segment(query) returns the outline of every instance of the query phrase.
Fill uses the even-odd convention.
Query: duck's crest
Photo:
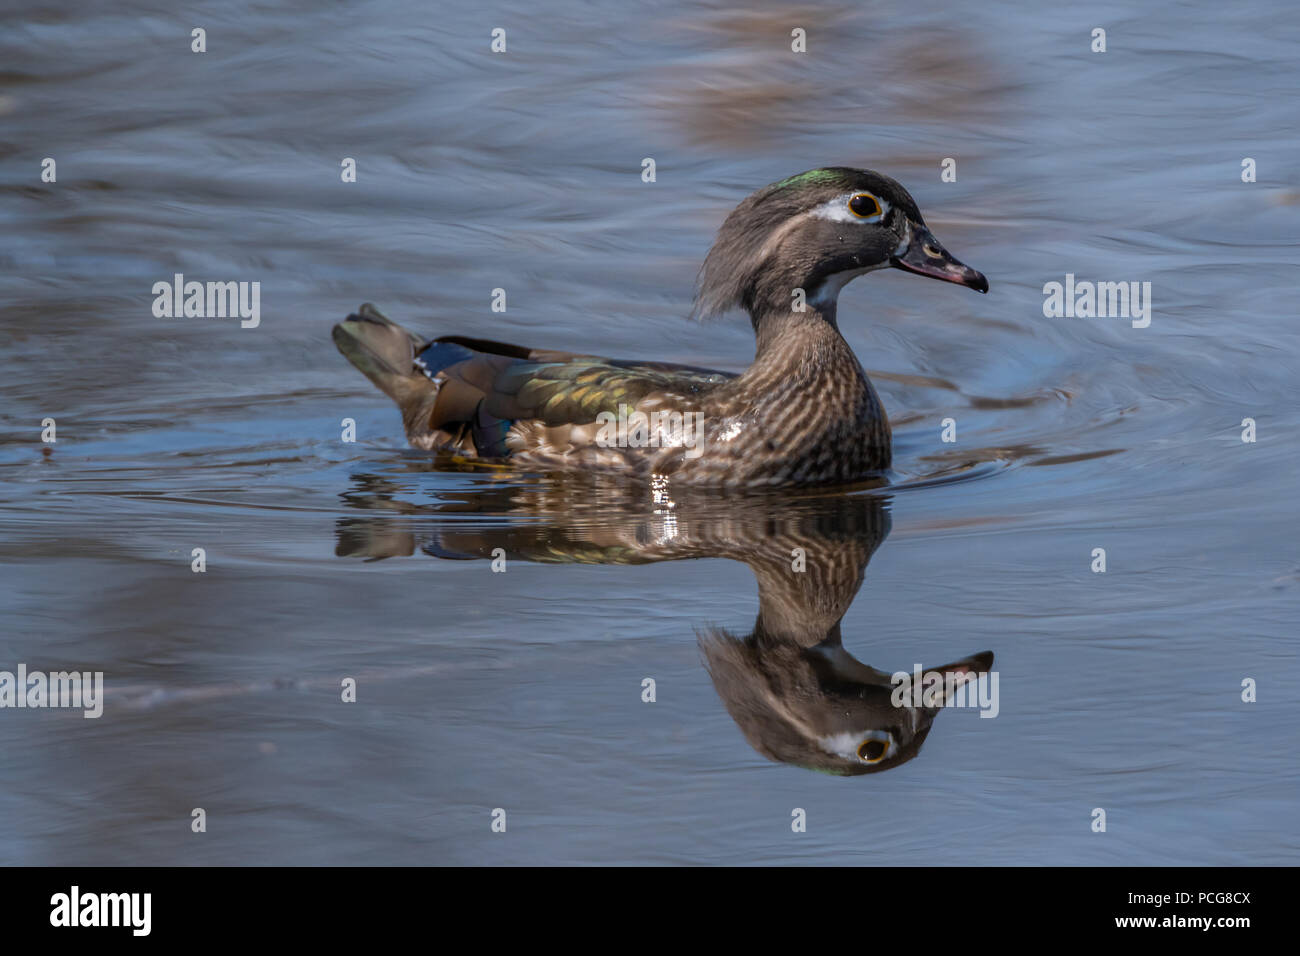
[[[831,182],[840,178],[842,170],[838,168],[816,168],[787,178],[771,185],[768,189],[778,189],[800,185],[807,185]]]

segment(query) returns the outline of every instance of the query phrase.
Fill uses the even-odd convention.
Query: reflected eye
[[[859,193],[850,199],[848,205],[851,212],[859,218],[871,218],[880,216],[882,212],[880,204],[874,196],[868,193]]]
[[[865,740],[859,747],[857,753],[860,759],[868,763],[875,763],[883,759],[888,750],[888,743],[884,741],[873,739]]]

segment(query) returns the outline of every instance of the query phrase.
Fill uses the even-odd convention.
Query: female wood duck
[[[740,375],[666,363],[627,361],[529,348],[455,335],[425,341],[395,324],[368,303],[332,330],[338,350],[400,406],[409,442],[417,447],[540,470],[582,470],[723,487],[766,487],[850,483],[878,474],[891,466],[890,428],[877,394],[836,325],[837,295],[844,285],[867,272],[890,267],[987,291],[986,277],[953,258],[929,231],[912,196],[896,181],[874,171],[835,167],[811,170],[765,187],[747,198],[726,218],[700,272],[695,313],[703,319],[739,307],[749,312],[757,338],[756,361]]]

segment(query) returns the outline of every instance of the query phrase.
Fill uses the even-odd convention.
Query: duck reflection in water
[[[753,748],[771,760],[838,775],[859,775],[891,769],[917,756],[942,706],[918,706],[911,694],[898,694],[891,674],[860,662],[842,646],[841,622],[861,586],[869,560],[889,531],[889,514],[881,497],[865,494],[669,500],[665,491],[595,490],[581,479],[564,478],[536,488],[513,486],[455,493],[455,500],[420,506],[397,498],[411,486],[390,476],[354,475],[357,487],[344,497],[350,506],[389,514],[339,520],[336,554],[373,560],[422,552],[442,559],[509,559],[551,563],[637,564],[693,558],[724,558],[748,564],[758,581],[759,610],[752,631],[743,635],[712,627],[698,631],[699,647],[716,691]],[[994,654],[986,651],[927,671],[945,677],[945,703],[950,703],[955,684],[989,673]]]

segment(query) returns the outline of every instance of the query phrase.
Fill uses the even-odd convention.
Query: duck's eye
[[[888,746],[887,742],[875,739],[871,739],[863,742],[859,747],[857,753],[860,759],[868,763],[873,763],[877,762],[883,758],[888,750]]]
[[[853,196],[849,201],[848,205],[851,212],[859,218],[871,218],[880,216],[882,212],[879,202],[872,194],[862,193]]]

